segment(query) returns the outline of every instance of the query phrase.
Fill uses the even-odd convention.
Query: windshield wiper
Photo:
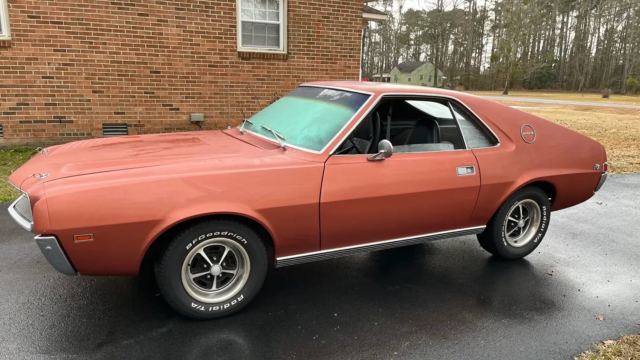
[[[245,118],[243,121],[242,125],[239,130],[241,134],[242,134],[246,133],[244,132],[244,128],[246,123],[250,123],[252,126],[253,124],[254,123],[249,120]]]
[[[284,150],[286,150],[286,145],[283,141],[283,140],[286,141],[286,138],[277,132],[272,129],[267,127],[263,125],[264,126],[260,126],[264,129],[271,132],[274,136],[280,145],[283,149]]]

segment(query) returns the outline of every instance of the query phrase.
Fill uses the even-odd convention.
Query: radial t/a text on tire
[[[538,187],[530,186],[519,190],[507,199],[492,218],[483,233],[478,235],[479,244],[487,251],[499,258],[507,260],[513,260],[523,258],[535,250],[546,234],[549,224],[551,209],[551,205],[546,193]]]

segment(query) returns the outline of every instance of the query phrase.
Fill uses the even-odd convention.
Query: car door
[[[327,250],[393,240],[421,237],[425,235],[464,229],[474,226],[469,220],[475,206],[480,187],[480,178],[477,160],[471,150],[459,149],[458,150],[396,153],[382,161],[370,161],[367,154],[330,156],[325,165],[320,202],[321,249]]]

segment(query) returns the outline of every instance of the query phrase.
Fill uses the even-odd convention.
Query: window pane
[[[252,46],[254,45],[253,41],[253,37],[252,34],[243,34],[242,37],[242,46]]]
[[[263,10],[255,10],[254,13],[254,20],[267,20],[267,11]]]
[[[241,28],[242,35],[241,38],[241,45],[251,47],[259,47],[280,48],[280,25],[276,24],[253,23],[253,22],[242,21]]]
[[[267,46],[272,47],[279,47],[280,45],[279,40],[279,36],[268,36],[267,39]]]
[[[254,45],[259,46],[266,46],[266,35],[254,35]]]
[[[254,29],[253,30],[255,35],[266,35],[266,30],[267,26],[266,24],[256,23],[253,25]]]
[[[244,21],[242,23],[242,33],[245,34],[252,34],[253,32],[253,23],[252,23]]]
[[[279,13],[275,11],[269,11],[268,14],[268,20],[271,21],[279,21]]]
[[[255,8],[257,9],[266,10],[267,6],[267,0],[255,0]]]
[[[241,18],[244,20],[253,20],[253,9],[250,9],[242,8],[241,13]]]
[[[254,8],[254,0],[242,0],[241,5],[242,9],[250,9]]]
[[[267,35],[274,36],[279,36],[279,25],[273,24],[270,24],[266,25],[266,31]]]
[[[268,10],[273,10],[278,11],[279,9],[279,0],[268,0]]]
[[[491,139],[480,126],[455,104],[452,104],[454,112],[466,141],[468,148],[472,149],[477,148],[490,147],[494,145]]]

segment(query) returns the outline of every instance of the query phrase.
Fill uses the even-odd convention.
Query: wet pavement
[[[28,234],[12,222],[1,204],[0,214],[0,359],[117,359],[142,358],[167,359],[436,359],[569,359],[600,341],[640,331],[640,175],[612,176],[596,196],[577,207],[553,213],[548,234],[536,252],[520,262],[497,262],[481,249],[473,236],[284,268],[271,271],[260,294],[245,310],[235,316],[207,322],[189,320],[175,314],[158,294],[150,279],[73,277],[58,275],[46,262]]]

